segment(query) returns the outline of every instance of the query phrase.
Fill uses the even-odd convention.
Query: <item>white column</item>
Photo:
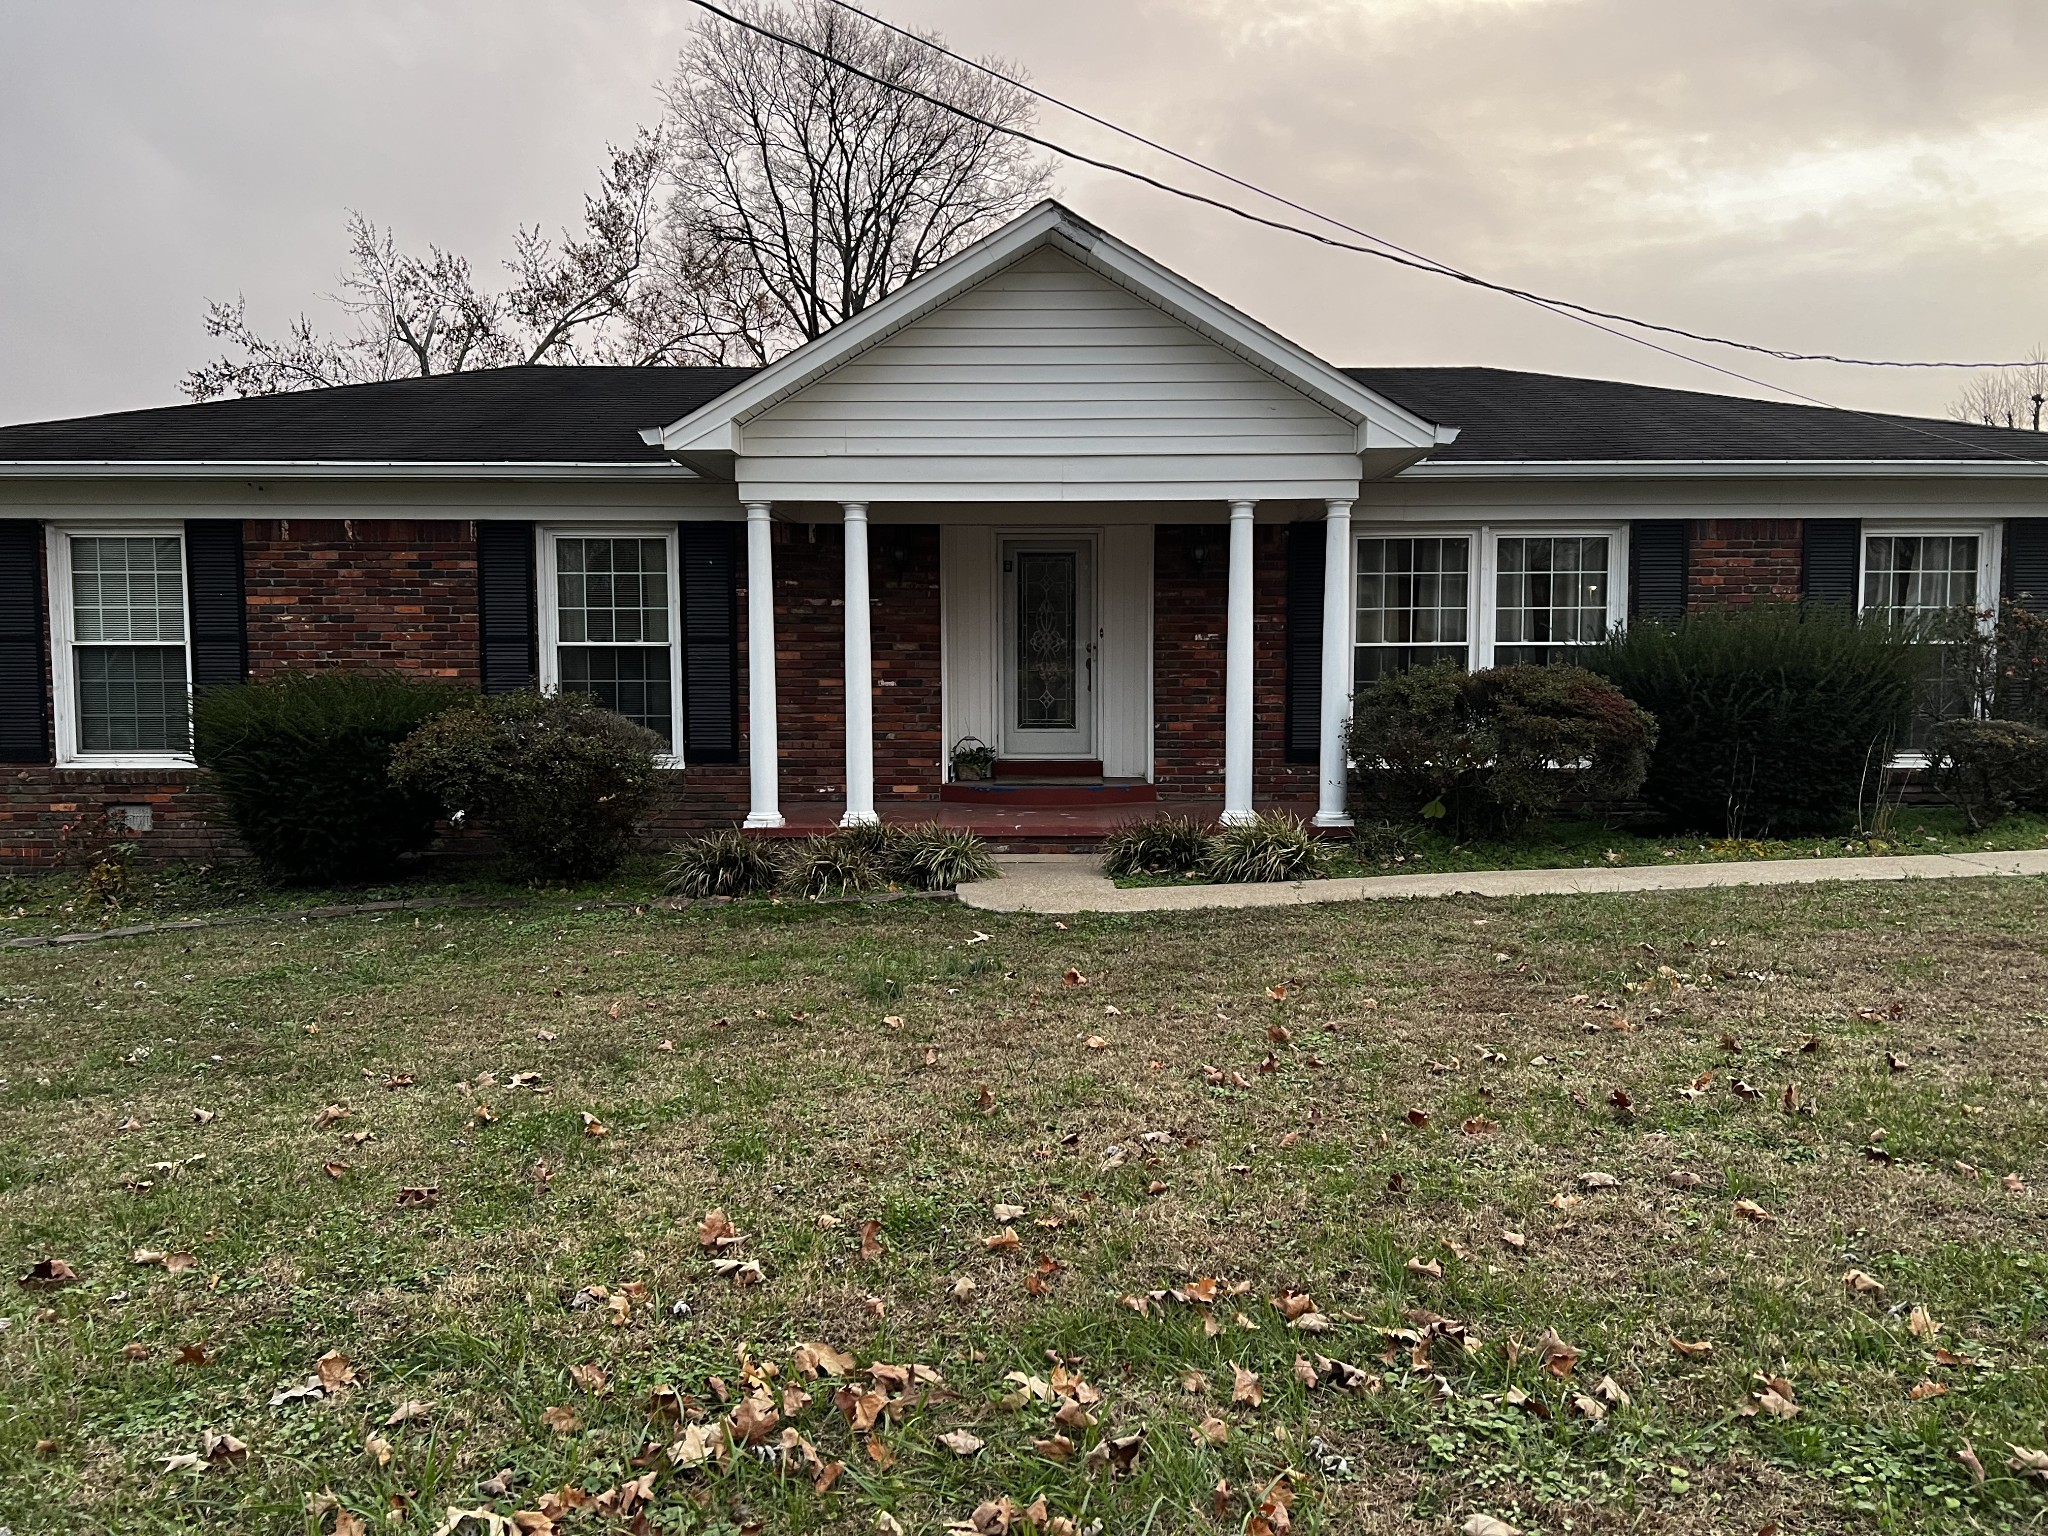
[[[844,648],[846,807],[841,826],[873,825],[878,821],[874,800],[873,702],[867,508],[864,502],[843,502],[844,538]]]
[[[747,828],[774,828],[785,824],[779,809],[779,787],[772,538],[769,502],[747,502],[747,545],[750,808],[744,824]]]
[[[1320,766],[1319,807],[1313,823],[1320,827],[1344,827],[1353,824],[1346,805],[1347,765],[1345,741],[1352,681],[1352,558],[1350,532],[1351,501],[1332,499],[1326,501],[1326,542],[1323,611],[1319,754]]]
[[[1236,499],[1230,503],[1225,716],[1225,792],[1221,821],[1228,826],[1253,821],[1254,684],[1255,680],[1253,539],[1255,502]]]

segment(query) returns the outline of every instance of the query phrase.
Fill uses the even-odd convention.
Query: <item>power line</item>
[[[991,121],[955,104],[901,82],[886,79],[801,40],[780,33],[707,0],[687,0],[692,5],[781,46],[792,48],[884,89],[922,101],[988,131],[1027,142],[1051,153],[1127,178],[1169,194],[1234,215],[1249,222],[1426,273],[1443,276],[1523,300],[1641,346],[1817,408],[1842,413],[1941,442],[2048,469],[2048,460],[2033,458],[1990,444],[1955,437],[1906,419],[1834,405],[1823,399],[1698,358],[1644,337],[1617,330],[1572,304],[1468,275],[1429,260],[1342,241],[1265,216],[1199,192],[1168,183],[1136,169],[1075,151],[1027,130]],[[2032,364],[1873,364],[1869,366],[2014,367]],[[949,55],[950,50],[910,32],[903,34]],[[1666,330],[1616,315],[1619,322]],[[1794,354],[1770,354],[1795,360]]]
[[[1823,362],[1868,368],[1960,370],[2008,369],[2034,366],[2032,361],[1929,361],[1870,359],[1823,353],[1793,352],[1659,323],[1486,279],[1367,231],[1166,145],[1040,89],[845,0],[830,0],[831,4],[1129,140],[1277,204],[1371,242],[1382,249],[1359,252],[1422,267],[1467,284],[1539,304],[1558,312],[1568,312],[1725,348],[1744,351],[1784,361]],[[1259,219],[1275,228],[1356,251],[1357,247],[1287,225]],[[1257,216],[1226,204],[1211,204],[1251,219]],[[1095,166],[1135,174],[1074,155]],[[1169,187],[1181,196],[1197,195]]]

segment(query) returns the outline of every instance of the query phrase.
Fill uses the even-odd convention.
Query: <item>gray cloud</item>
[[[1598,304],[1789,347],[1900,356],[2015,355],[2048,338],[2048,155],[2048,6],[2020,0],[1260,0],[873,0],[892,19],[941,28],[956,46],[1016,59],[1049,89],[1380,233],[1489,274]],[[260,322],[276,326],[332,288],[346,206],[489,263],[506,252],[514,225],[572,218],[605,144],[645,118],[691,13],[673,0],[333,0],[0,2],[0,421],[167,402],[180,372],[206,355],[201,301],[242,291]],[[1717,389],[1744,387],[1528,308],[1247,226],[1070,165],[1062,189],[1079,209],[1336,362],[1481,362]],[[1952,380],[1793,366],[1715,359],[1848,405],[1938,412]],[[1052,135],[1160,170],[1160,160],[1049,112]]]

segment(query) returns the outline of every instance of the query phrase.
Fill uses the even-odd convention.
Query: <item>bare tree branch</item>
[[[1952,419],[1991,426],[2041,431],[2044,425],[2044,406],[2048,406],[2048,353],[2036,345],[2030,367],[2002,369],[1976,375],[1950,403],[1949,412]]]

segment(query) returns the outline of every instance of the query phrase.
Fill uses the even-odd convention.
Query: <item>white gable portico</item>
[[[1223,820],[1252,817],[1254,521],[1321,515],[1327,528],[1320,822],[1345,821],[1341,727],[1350,687],[1349,515],[1363,479],[1390,476],[1455,435],[1381,396],[1054,203],[1044,204],[686,418],[642,435],[700,474],[733,482],[748,517],[751,826],[780,826],[775,699],[772,523],[778,508],[836,506],[845,531],[846,824],[875,820],[867,532],[870,522],[939,523],[942,532],[946,734],[990,740],[1006,758],[1101,761],[1110,777],[1150,777],[1151,529],[1157,523],[1229,522]]]

